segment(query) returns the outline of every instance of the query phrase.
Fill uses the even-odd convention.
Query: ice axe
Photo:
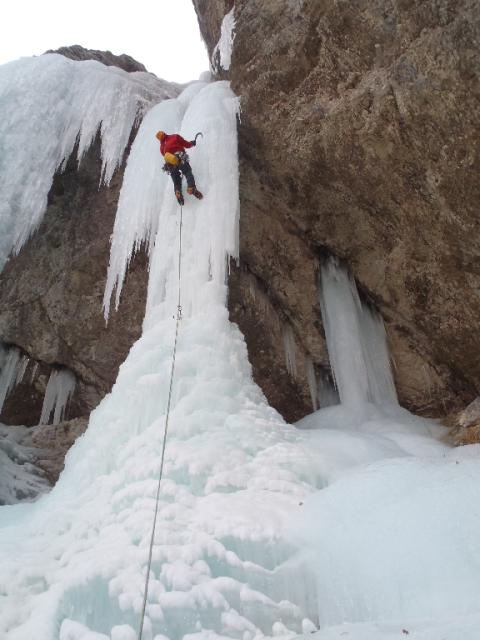
[[[195,145],[197,141],[197,139],[200,135],[203,139],[203,134],[202,132],[198,132],[195,136]]]

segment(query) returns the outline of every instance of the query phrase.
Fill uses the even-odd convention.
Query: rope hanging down
[[[163,472],[166,444],[170,410],[172,390],[174,377],[177,344],[180,320],[182,319],[181,294],[181,269],[182,239],[183,207],[180,207],[179,255],[178,258],[178,295],[176,325],[172,361],[168,399],[166,412],[165,425],[162,448],[160,467],[157,487],[155,508],[149,550],[142,608],[141,617],[138,635],[138,640],[142,640],[146,606],[148,595],[149,578],[151,566],[153,548],[158,510],[159,503],[160,489]]]

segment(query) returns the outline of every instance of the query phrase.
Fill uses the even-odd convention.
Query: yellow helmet
[[[164,153],[164,158],[166,162],[167,163],[176,166],[178,165],[180,161],[178,157],[176,155],[169,152]]]
[[[156,138],[160,141],[161,141],[165,138],[165,134],[166,135],[164,131],[158,131],[156,134]]]

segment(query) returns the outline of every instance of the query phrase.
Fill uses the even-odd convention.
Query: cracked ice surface
[[[18,252],[41,222],[47,203],[47,198],[55,172],[63,167],[78,141],[77,157],[79,162],[94,140],[97,132],[101,131],[102,181],[108,184],[115,170],[121,162],[134,124],[152,104],[163,98],[177,95],[176,86],[143,72],[128,73],[116,67],[108,67],[96,61],[73,61],[55,53],[42,56],[22,59],[0,66],[0,221],[2,232],[0,236],[0,270],[11,252]]]

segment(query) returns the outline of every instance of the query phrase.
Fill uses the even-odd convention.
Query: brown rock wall
[[[73,371],[77,379],[77,388],[67,414],[68,419],[88,415],[113,385],[120,365],[124,360],[131,346],[140,335],[146,296],[147,268],[145,255],[141,252],[132,263],[126,282],[119,311],[112,313],[107,327],[103,315],[102,304],[109,257],[109,245],[124,168],[116,172],[109,187],[98,187],[101,173],[100,144],[98,138],[78,168],[74,153],[64,172],[55,177],[44,219],[38,231],[17,256],[11,258],[0,275],[0,340],[18,347],[41,366],[32,381],[28,370],[23,383],[8,397],[1,419],[8,424],[22,424],[33,425],[38,423],[44,392],[52,367],[62,365]]]
[[[364,296],[378,308],[385,319],[400,400],[407,408],[429,415],[442,415],[469,402],[479,393],[480,241],[478,168],[480,164],[480,4],[471,0],[384,0],[348,2],[329,0],[239,0],[235,2],[236,34],[229,78],[242,101],[242,122],[240,128],[241,266],[263,282],[270,297],[288,318],[316,366],[327,366],[318,309],[316,281],[318,259],[326,250],[347,262]],[[219,0],[207,11],[195,2],[210,52],[217,42],[224,3]],[[265,390],[271,382],[261,374],[266,361],[249,343],[249,352],[258,381]],[[276,396],[288,395],[288,385],[280,385]],[[269,331],[269,324],[256,325],[255,331]],[[239,319],[233,307],[232,319]]]

